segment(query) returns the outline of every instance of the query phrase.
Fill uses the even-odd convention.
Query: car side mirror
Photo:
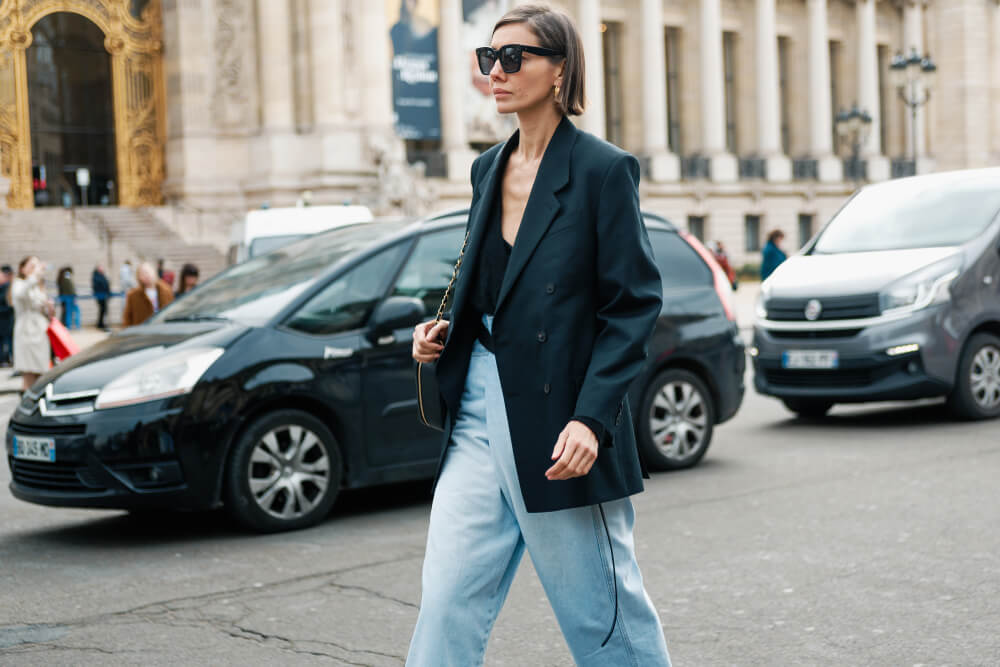
[[[372,315],[369,330],[369,337],[374,341],[391,334],[398,329],[413,327],[420,323],[425,316],[425,306],[421,300],[413,297],[393,296],[386,299],[378,305]]]

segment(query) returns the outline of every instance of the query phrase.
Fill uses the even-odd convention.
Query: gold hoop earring
[[[559,94],[560,88],[558,84],[557,83],[554,87],[554,92],[553,94],[554,98],[558,98]]]

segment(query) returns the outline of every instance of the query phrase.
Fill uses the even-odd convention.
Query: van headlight
[[[771,293],[771,287],[768,279],[761,286],[760,292],[757,298],[755,306],[755,313],[758,319],[762,320],[767,319],[767,301],[769,300]]]
[[[880,294],[880,309],[883,314],[892,314],[917,311],[933,305],[950,301],[950,286],[960,273],[960,257],[955,256],[915,272],[893,284]]]
[[[95,409],[114,408],[181,395],[189,393],[205,372],[224,352],[224,348],[212,347],[200,347],[178,350],[131,370],[108,384],[102,389],[95,402]]]

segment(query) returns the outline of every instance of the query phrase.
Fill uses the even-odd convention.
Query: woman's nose
[[[489,75],[491,80],[501,81],[505,79],[505,73],[502,68],[499,57],[494,63],[490,71]]]

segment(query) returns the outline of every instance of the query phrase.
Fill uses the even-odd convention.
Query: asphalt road
[[[823,423],[798,422],[776,402],[749,392],[738,418],[718,429],[707,458],[695,470],[655,476],[634,500],[638,512],[637,549],[648,590],[659,609],[675,665],[1000,665],[1000,423],[953,423],[937,404],[839,408]],[[429,507],[428,485],[418,483],[348,494],[322,526],[291,534],[253,537],[236,530],[223,513],[142,515],[34,507],[0,491],[0,663],[16,665],[127,665],[402,664],[417,611],[420,569]],[[520,666],[573,664],[527,557],[491,637],[486,664]],[[0,412],[10,414],[14,402],[0,396]],[[10,471],[0,467],[0,484],[6,489]]]

